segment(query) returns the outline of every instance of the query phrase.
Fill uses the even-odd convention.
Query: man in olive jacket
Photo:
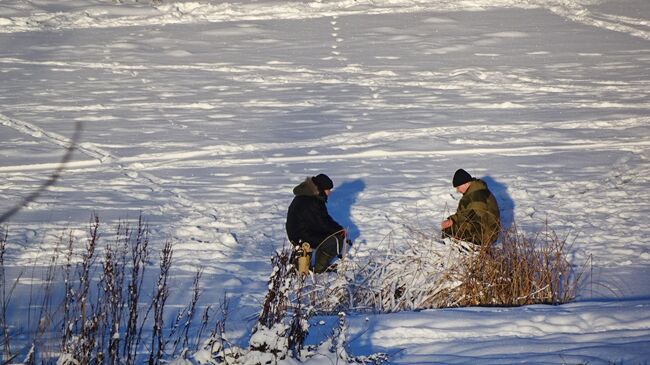
[[[447,236],[479,245],[489,245],[496,241],[499,235],[500,229],[500,216],[498,204],[494,196],[487,187],[486,183],[479,179],[475,179],[463,169],[459,169],[455,173],[452,181],[456,191],[463,194],[456,212],[441,223],[441,228],[443,233],[443,237]]]
[[[292,244],[297,245],[305,242],[309,243],[316,256],[313,270],[317,273],[325,271],[329,266],[332,260],[339,252],[345,239],[345,230],[329,215],[326,205],[327,200],[333,185],[332,181],[326,174],[320,174],[314,177],[309,177],[293,189],[294,198],[288,209],[286,224],[287,235]]]

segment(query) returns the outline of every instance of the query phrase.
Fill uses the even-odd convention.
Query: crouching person
[[[441,226],[443,238],[449,237],[479,245],[489,245],[495,242],[498,238],[500,231],[500,216],[498,204],[494,196],[488,188],[486,183],[479,179],[475,179],[463,169],[460,169],[455,172],[452,182],[457,191],[463,195],[458,205],[457,212],[441,222]]]
[[[312,270],[317,273],[324,272],[338,255],[345,241],[346,231],[329,215],[326,205],[327,199],[333,187],[333,181],[325,174],[320,174],[314,177],[309,177],[292,190],[295,196],[288,209],[286,224],[286,230],[289,239],[294,246],[306,243],[310,245],[315,258]]]

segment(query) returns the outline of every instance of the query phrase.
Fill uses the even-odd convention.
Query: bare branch
[[[71,160],[74,150],[75,150],[82,133],[82,122],[76,122],[75,126],[75,130],[70,144],[66,147],[66,151],[56,169],[44,183],[35,191],[30,194],[17,204],[0,216],[0,225],[12,217],[29,204],[37,199],[44,192],[58,181],[67,164]]]

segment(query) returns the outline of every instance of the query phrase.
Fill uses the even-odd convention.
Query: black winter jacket
[[[315,249],[321,242],[331,235],[340,231],[344,228],[339,224],[329,215],[326,205],[327,197],[320,194],[318,189],[309,176],[306,180],[294,188],[293,192],[295,196],[289,207],[287,215],[286,226],[287,234],[290,241],[294,244],[301,242],[307,242]]]

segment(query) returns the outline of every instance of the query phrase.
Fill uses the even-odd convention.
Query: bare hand
[[[441,229],[447,229],[453,226],[453,221],[451,219],[447,219],[441,222]]]

